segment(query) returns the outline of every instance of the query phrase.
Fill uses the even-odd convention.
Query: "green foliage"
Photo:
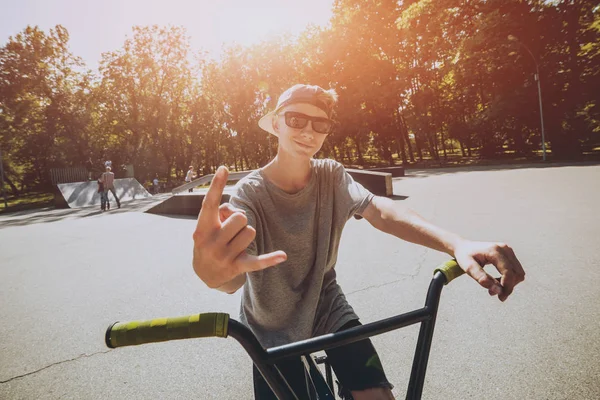
[[[463,156],[495,157],[506,151],[525,156],[533,155],[542,147],[536,73],[540,78],[547,143],[555,157],[576,157],[599,141],[600,129],[600,20],[598,4],[589,1],[493,0],[428,0],[399,2],[390,0],[335,0],[330,26],[323,28],[310,26],[297,38],[281,36],[250,47],[227,46],[218,62],[206,58],[204,54],[191,54],[185,29],[177,27],[135,27],[120,49],[103,54],[99,72],[86,71],[82,61],[68,51],[69,32],[60,25],[46,33],[29,26],[0,48],[0,141],[8,184],[12,191],[48,185],[50,168],[84,165],[95,171],[109,158],[115,165],[134,164],[141,179],[158,173],[168,179],[181,179],[190,164],[207,174],[223,163],[241,170],[262,166],[275,154],[277,139],[258,129],[257,120],[275,105],[280,92],[299,81],[336,89],[341,98],[335,114],[341,128],[327,139],[320,156],[334,157],[343,162],[364,164],[375,158],[390,163],[426,158],[444,159],[457,143]]]

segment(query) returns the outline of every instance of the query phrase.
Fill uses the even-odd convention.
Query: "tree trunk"
[[[402,132],[401,132],[396,136],[397,138],[396,144],[397,148],[397,153],[402,162],[403,167],[404,166],[408,163],[407,162],[406,152],[404,144],[404,138],[402,134]]]
[[[357,137],[353,137],[356,147],[358,160],[358,164],[361,166],[364,166],[364,160],[362,150],[360,144],[360,143]]]
[[[437,151],[436,144],[436,140],[433,139],[431,134],[427,134],[427,140],[429,149],[430,157],[436,160],[439,160],[439,155]]]
[[[402,114],[400,112],[400,122],[402,127],[401,134],[402,135],[404,135],[404,141],[406,144],[411,163],[414,163],[415,161],[414,155],[412,147],[408,133],[408,128],[406,123]]]
[[[440,125],[440,137],[443,153],[444,160],[445,159],[447,159],[447,154],[444,137],[443,126],[444,125]]]
[[[396,119],[395,117],[396,127],[396,133],[395,138],[396,138],[395,142],[398,156],[401,160],[402,165],[405,166],[407,162],[405,147],[405,142],[404,138],[402,125],[399,120],[399,116],[396,112]]]
[[[415,141],[417,154],[418,155],[419,161],[423,162],[423,158],[421,146],[421,140],[417,137],[415,137]]]
[[[5,183],[7,183],[10,187],[13,194],[13,196],[17,197],[19,195],[19,191],[10,178],[5,175],[4,178]]]

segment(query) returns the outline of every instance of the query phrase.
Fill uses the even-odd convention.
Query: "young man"
[[[224,167],[219,168],[203,203],[194,235],[193,269],[208,286],[231,294],[244,286],[240,315],[241,321],[250,327],[264,347],[271,347],[349,328],[361,324],[336,281],[335,265],[343,225],[355,214],[361,215],[376,228],[405,240],[444,252],[456,258],[463,269],[492,295],[497,295],[502,302],[512,293],[514,286],[523,280],[525,273],[511,248],[504,244],[469,241],[429,223],[414,212],[387,198],[375,196],[353,180],[340,163],[329,159],[313,159],[333,127],[331,116],[337,96],[333,90],[326,91],[318,86],[296,85],[284,92],[279,99],[276,109],[259,120],[259,126],[279,139],[277,156],[268,164],[239,181],[229,203],[219,206],[228,173]],[[392,399],[391,385],[388,381],[370,340],[365,340],[327,351],[328,356],[341,383],[350,390],[355,400],[370,399]],[[283,373],[292,378],[290,383],[303,399],[304,377],[300,360],[292,360],[279,366]],[[272,399],[273,395],[259,373],[254,369],[255,398]],[[500,284],[481,268],[489,262],[502,274]]]
[[[108,206],[108,210],[110,210],[110,204],[108,199],[107,194],[104,190],[104,185],[102,181],[102,180],[101,176],[97,181],[98,185],[98,193],[100,194],[101,202],[101,211],[105,211]]]
[[[104,190],[107,201],[108,201],[108,191],[112,192],[117,204],[118,208],[121,208],[120,200],[117,196],[116,191],[114,185],[114,174],[111,170],[111,167],[107,165],[105,168],[105,172],[103,173],[101,178],[104,185]]]

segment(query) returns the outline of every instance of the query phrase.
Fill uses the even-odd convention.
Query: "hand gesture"
[[[228,170],[224,167],[219,167],[212,181],[204,200],[198,218],[196,229],[193,235],[194,244],[193,255],[193,266],[196,273],[210,288],[219,288],[239,275],[249,272],[261,270],[278,264],[286,260],[288,256],[282,251],[277,251],[267,254],[256,256],[246,254],[246,249],[255,238],[256,232],[254,228],[248,225],[248,221],[244,212],[236,209],[227,203],[219,206],[228,175]]]
[[[525,273],[513,250],[507,245],[503,243],[498,243],[463,241],[455,250],[455,257],[458,263],[465,272],[478,282],[482,286],[487,289],[490,295],[498,295],[499,300],[505,301],[512,292],[515,286],[524,280]],[[495,279],[484,271],[483,267],[488,264],[493,264],[502,276],[499,281]]]

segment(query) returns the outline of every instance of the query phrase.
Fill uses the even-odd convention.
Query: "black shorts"
[[[346,345],[326,350],[328,360],[342,386],[348,391],[357,391],[380,387],[393,389],[393,386],[388,381],[376,351],[369,338]],[[308,398],[303,364],[299,357],[278,363],[277,366],[299,398],[304,399]],[[275,396],[255,365],[253,369],[255,400],[277,400]],[[339,331],[361,325],[358,320],[352,320],[344,325]]]

